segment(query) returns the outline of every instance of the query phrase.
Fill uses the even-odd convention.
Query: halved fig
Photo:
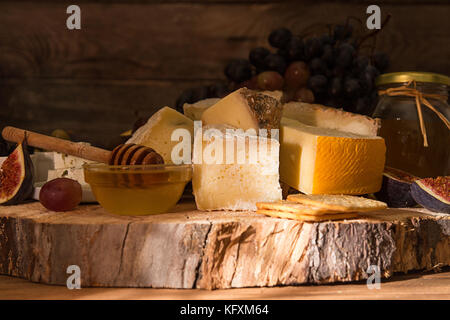
[[[27,149],[26,139],[23,142],[18,145],[3,163],[0,169],[0,204],[11,205],[20,203],[30,197],[33,191],[33,165]]]
[[[450,213],[450,176],[441,176],[443,177],[421,179],[414,182],[411,186],[411,193],[415,201],[427,209],[431,211],[445,213]]]
[[[406,207],[411,207],[416,205],[416,201],[414,199],[411,194],[411,184],[419,178],[401,170],[389,167],[385,167],[383,175],[382,186],[379,192],[375,193],[375,197],[379,200],[387,203],[389,207],[397,208]]]

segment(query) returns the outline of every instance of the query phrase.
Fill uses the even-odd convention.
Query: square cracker
[[[335,211],[323,208],[316,207],[309,205],[302,204],[290,201],[282,200],[281,201],[271,202],[260,202],[256,203],[257,208],[263,210],[270,210],[286,212],[295,214],[312,215],[326,215],[336,213],[342,213],[339,211]]]
[[[379,210],[387,208],[386,203],[361,197],[346,195],[328,195],[322,194],[312,195],[298,194],[288,195],[287,200],[303,204],[321,208],[325,209],[334,210],[340,212],[355,212],[353,211],[363,212]]]
[[[278,218],[285,218],[295,220],[310,222],[318,222],[334,220],[338,220],[355,218],[359,216],[355,213],[345,213],[325,215],[310,215],[298,214],[289,212],[285,212],[276,210],[272,210],[258,209],[257,212],[258,213]]]

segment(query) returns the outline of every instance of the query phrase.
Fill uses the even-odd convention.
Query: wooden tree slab
[[[144,217],[127,217],[108,214],[98,205],[79,206],[77,210],[65,213],[48,212],[37,202],[17,206],[0,207],[0,273],[24,278],[37,282],[65,285],[69,276],[66,272],[68,265],[79,265],[81,272],[81,286],[118,287],[199,288],[207,289],[344,282],[366,279],[370,275],[366,272],[369,265],[379,265],[382,277],[390,277],[395,272],[407,272],[415,270],[428,270],[450,265],[450,219],[448,215],[432,213],[424,209],[388,209],[364,215],[361,219],[316,223],[309,223],[268,217],[248,212],[198,212],[192,203],[180,203],[171,213]]]

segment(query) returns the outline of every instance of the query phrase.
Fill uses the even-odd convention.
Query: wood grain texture
[[[282,26],[290,27],[296,34],[303,31],[323,33],[325,23],[340,23],[349,15],[364,19],[367,1],[214,1],[140,1],[81,1],[82,15],[82,30],[70,32],[65,26],[67,1],[48,1],[36,3],[27,1],[0,1],[0,127],[11,125],[47,134],[58,127],[72,132],[73,140],[90,142],[97,146],[110,149],[122,141],[118,135],[131,127],[136,119],[135,112],[139,111],[141,116],[148,117],[164,105],[173,106],[177,97],[185,88],[211,83],[224,78],[223,69],[229,59],[247,57],[250,49],[259,45],[268,46],[267,37],[272,29]],[[387,28],[378,36],[377,47],[391,56],[391,71],[420,70],[450,74],[450,46],[446,45],[450,39],[450,5],[445,1],[382,1],[381,6],[383,15],[391,12],[392,18]]]
[[[24,81],[14,80],[3,82],[0,88],[0,129],[7,125],[13,126],[49,135],[55,129],[60,128],[66,130],[71,136],[73,141],[87,141],[96,146],[105,148],[110,150],[119,144],[125,142],[119,136],[122,132],[131,129],[138,116],[145,118],[149,117],[163,106],[173,105],[177,95],[185,87],[191,85],[200,85],[206,83],[201,81],[128,81],[53,80],[29,79]]]
[[[141,217],[130,217],[109,215],[99,206],[81,206],[75,211],[63,213],[48,212],[38,202],[19,206],[1,207],[0,220],[0,273],[49,284],[65,284],[67,279],[66,268],[73,263],[81,267],[82,286],[178,288],[200,288],[211,289],[306,284],[320,284],[363,280],[369,276],[366,272],[369,265],[379,265],[383,279],[392,276],[394,272],[408,272],[414,270],[430,270],[450,265],[450,218],[445,215],[433,215],[423,209],[408,210],[390,209],[365,215],[360,219],[337,222],[305,223],[284,219],[278,219],[247,212],[215,212],[211,213],[195,211],[193,203],[181,203],[169,214]]]
[[[220,300],[275,300],[279,299],[288,300],[368,300],[387,299],[418,300],[448,300],[450,296],[450,271],[437,273],[431,272],[420,274],[396,275],[389,279],[382,279],[380,290],[368,290],[366,282],[313,286],[289,286],[266,288],[241,288],[211,291],[191,289],[182,289],[118,288],[89,288],[83,287],[79,290],[69,290],[64,286],[57,286],[34,283],[26,280],[8,276],[0,276],[0,299],[4,300],[19,299],[45,300],[49,299],[80,300],[114,300],[118,299],[125,300],[129,299],[134,300],[207,300],[211,299]]]
[[[252,3],[241,2],[211,4],[207,2],[183,3],[114,3],[106,5],[88,2],[82,5],[82,30],[69,32],[65,26],[67,2],[54,2],[41,4],[8,2],[0,4],[0,69],[4,77],[30,77],[84,79],[214,79],[221,78],[226,61],[232,58],[247,58],[250,49],[256,46],[267,45],[267,36],[274,27],[287,26],[297,34],[306,29],[321,34],[325,29],[325,24],[344,22],[347,16],[355,16],[365,21],[367,4],[298,1],[294,2]],[[450,65],[447,58],[450,54],[448,31],[450,27],[450,6],[443,4],[412,4],[396,5],[388,3],[382,6],[382,13],[392,13],[392,21],[378,38],[377,47],[382,51],[386,51],[392,58],[392,71],[419,70],[450,74]],[[321,28],[310,28],[322,24]]]

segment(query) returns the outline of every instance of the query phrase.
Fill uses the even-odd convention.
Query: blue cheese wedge
[[[83,171],[82,166],[86,163],[93,163],[93,161],[87,160],[80,158],[56,152],[37,152],[31,155],[31,159],[33,163],[35,175],[34,182],[39,182],[48,181],[62,176],[65,170],[72,172]],[[79,173],[71,173],[68,177],[76,180],[84,184],[84,176]]]
[[[54,169],[76,168],[82,168],[82,166],[86,163],[93,163],[93,161],[87,160],[80,158],[60,153],[54,152]]]
[[[52,180],[58,178],[67,178],[72,179],[77,181],[81,184],[87,185],[84,178],[84,172],[83,168],[62,168],[58,169],[48,170],[48,180]]]

